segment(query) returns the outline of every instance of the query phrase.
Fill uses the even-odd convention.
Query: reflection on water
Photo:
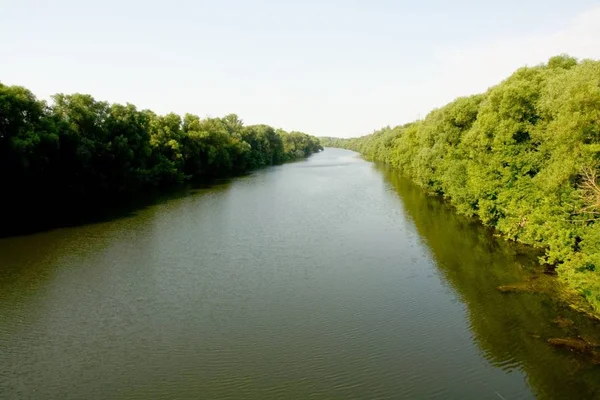
[[[0,239],[0,398],[87,399],[235,398],[266,399],[291,398],[411,398],[511,399],[520,398],[598,398],[600,372],[584,356],[548,347],[546,338],[580,335],[595,341],[600,328],[544,294],[501,294],[495,287],[537,277],[541,280],[551,279],[540,273],[532,253],[497,239],[474,222],[458,216],[438,199],[429,197],[392,170],[363,161],[350,151],[329,149],[304,161],[268,169],[209,188],[202,188],[166,198],[117,218],[105,218],[102,222],[25,236]],[[555,324],[558,317],[573,324]]]
[[[546,279],[536,261],[534,251],[494,238],[491,231],[480,226],[474,221],[455,214],[450,207],[438,198],[426,195],[422,190],[401,176],[398,171],[379,164],[378,169],[400,197],[405,211],[434,255],[437,266],[448,283],[467,306],[471,330],[482,353],[492,364],[508,371],[518,368],[526,372],[528,381],[539,398],[598,398],[600,394],[600,368],[594,365],[585,357],[565,351],[558,351],[548,346],[545,341],[553,337],[583,336],[594,342],[600,342],[600,328],[597,323],[573,311],[565,304],[556,301],[543,294],[503,294],[493,289],[499,286],[524,281],[531,278]],[[560,319],[572,320],[573,324],[562,328],[556,322]]]

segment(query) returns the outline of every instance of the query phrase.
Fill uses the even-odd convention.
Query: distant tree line
[[[482,94],[460,98],[441,108],[433,111],[423,120],[396,127],[387,127],[361,138],[351,139],[322,138],[322,145],[352,149],[361,153],[367,158],[391,164],[429,191],[445,196],[460,213],[476,217],[508,238],[545,249],[543,262],[556,266],[560,277],[586,298],[599,314],[600,311],[600,61],[579,61],[568,56],[556,56],[546,64],[518,69],[512,76]]]
[[[277,164],[307,156],[322,149],[318,139],[300,132],[288,132],[265,125],[245,126],[234,113],[221,118],[202,118],[188,113],[182,117],[176,114],[158,115],[150,110],[139,110],[132,104],[113,104],[97,100],[86,94],[56,94],[50,104],[37,98],[28,90],[19,86],[7,86],[0,83],[0,183],[2,191],[0,205],[5,215],[4,222],[13,217],[22,221],[66,209],[102,206],[102,202],[147,189],[171,186],[192,180],[205,180],[240,174],[265,166]]]

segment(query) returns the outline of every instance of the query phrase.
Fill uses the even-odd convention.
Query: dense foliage
[[[221,118],[200,119],[197,115],[187,114],[182,117],[176,114],[158,115],[148,110],[139,110],[133,105],[109,104],[84,94],[54,95],[52,105],[39,100],[27,89],[17,86],[6,86],[0,83],[0,181],[2,185],[0,204],[5,215],[3,228],[7,229],[9,217],[22,222],[64,210],[100,206],[102,202],[145,189],[177,184],[192,179],[208,179],[239,174],[257,168],[307,156],[322,149],[317,138],[298,132],[289,133],[264,125],[245,126],[234,113]]]
[[[353,149],[370,159],[381,161],[398,168],[417,183],[432,192],[445,196],[461,214],[475,216],[507,237],[546,250],[542,262],[556,266],[560,277],[578,291],[600,312],[600,136],[600,62],[588,60],[580,62],[568,56],[558,56],[550,59],[547,64],[519,69],[510,77],[485,93],[462,98],[430,113],[425,119],[393,128],[387,127],[366,136],[354,139],[322,138],[323,145]]]

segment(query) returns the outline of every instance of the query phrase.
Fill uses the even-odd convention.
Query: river
[[[427,196],[395,171],[361,160],[355,152],[328,148],[306,160],[270,168],[206,188],[190,190],[105,221],[0,240],[0,399],[455,399],[600,398],[600,369],[584,356],[548,346],[547,338],[582,335],[599,337],[600,327],[544,293],[502,294],[495,288],[542,275],[532,252],[495,238],[492,232],[459,215],[437,198]]]

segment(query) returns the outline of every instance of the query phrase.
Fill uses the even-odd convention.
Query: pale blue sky
[[[491,2],[458,0],[400,1],[332,1],[152,1],[69,1],[0,0],[0,82],[25,86],[43,99],[54,93],[88,92],[101,101],[127,102],[159,112],[189,112],[204,116],[221,116],[234,111],[247,123],[264,123],[290,130],[300,130],[314,135],[351,136],[365,134],[383,126],[409,122],[456,97],[482,91],[504,78],[517,67],[542,62],[552,55],[567,52],[577,57],[600,58],[600,2],[585,0],[507,0]]]

